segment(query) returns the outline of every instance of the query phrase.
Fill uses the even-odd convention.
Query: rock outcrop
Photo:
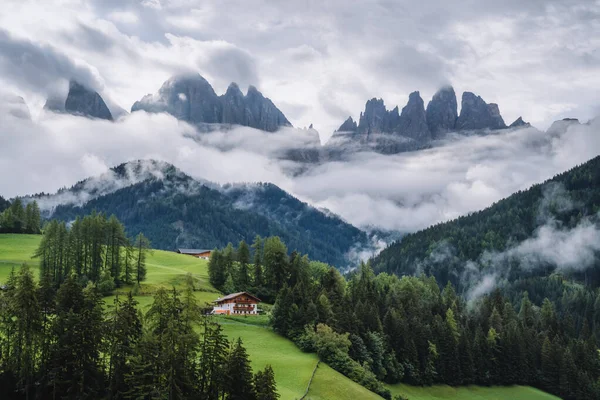
[[[196,124],[212,124],[216,123],[249,126],[254,128],[273,132],[281,127],[292,126],[282,112],[274,105],[270,99],[264,97],[254,86],[250,86],[245,97],[236,83],[231,84],[224,95],[218,96],[208,81],[198,74],[187,74],[173,77],[164,83],[157,94],[144,96],[140,101],[135,102],[131,109],[132,112],[142,110],[153,113],[166,112],[181,120]]]
[[[427,123],[424,103],[418,91],[410,93],[407,105],[402,110],[400,116],[398,125],[393,129],[397,132],[404,136],[415,140],[419,142],[425,142],[431,140],[431,134]]]
[[[63,112],[79,116],[109,120],[113,120],[112,114],[101,96],[96,92],[75,81],[70,81],[69,85],[69,89],[66,100],[56,97],[49,97],[43,109],[51,110],[55,112]]]
[[[358,133],[368,134],[385,132],[388,130],[387,125],[389,125],[389,114],[382,99],[371,98],[373,99],[368,100],[365,106],[365,111],[359,115]]]
[[[358,128],[358,126],[356,122],[351,118],[353,117],[348,117],[348,118],[337,130],[337,132],[357,132]]]
[[[529,123],[524,121],[520,115],[514,122],[509,125],[509,128],[524,127],[529,127],[532,125]]]
[[[493,103],[488,104],[479,96],[477,96],[471,92],[464,92],[462,97],[461,108],[461,112],[457,120],[455,128],[458,130],[501,129],[506,127],[502,118],[500,115],[498,105]]]
[[[281,127],[291,127],[291,124],[280,110],[274,105],[270,99],[264,97],[254,86],[250,86],[244,99],[248,118],[248,124],[246,125],[254,128],[272,132],[277,130]]]
[[[350,152],[368,150],[389,154],[426,148],[431,146],[431,141],[444,137],[447,133],[468,131],[477,134],[489,134],[489,130],[507,129],[497,104],[485,102],[481,97],[469,92],[463,92],[461,114],[457,113],[457,99],[454,89],[449,85],[437,91],[425,109],[423,100],[418,91],[411,93],[408,102],[400,113],[397,107],[388,112],[382,99],[372,98],[366,102],[365,109],[360,115],[358,125],[350,116],[335,132],[328,144],[331,154],[343,153],[343,148]],[[510,127],[524,127],[530,125],[519,118]]]
[[[432,99],[428,104],[426,112],[427,123],[433,139],[438,138],[444,134],[451,131],[455,128],[456,121],[458,117],[457,108],[457,101],[455,91],[451,86],[447,86],[435,93]]]
[[[174,77],[166,81],[161,87],[156,95],[146,95],[141,100],[134,103],[131,109],[131,112],[142,110],[153,113],[166,112],[178,119],[193,123],[214,123],[221,122],[221,105],[218,97],[209,83],[203,77],[198,74],[190,75],[187,74]]]

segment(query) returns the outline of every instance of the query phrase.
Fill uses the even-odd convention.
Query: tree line
[[[273,303],[278,293],[286,282],[287,270],[287,264],[293,259],[310,269],[317,269],[328,268],[326,264],[315,261],[310,261],[307,256],[294,251],[289,257],[286,244],[277,236],[263,238],[257,235],[250,247],[243,239],[235,248],[230,242],[224,249],[214,249],[209,260],[208,270],[210,283],[216,288],[225,293],[230,293],[242,291],[247,291],[252,293],[268,303]]]
[[[363,264],[347,277],[342,276],[335,268],[309,261],[307,257],[293,252],[288,256],[287,248],[277,237],[255,240],[253,259],[254,265],[249,264],[248,247],[241,243],[237,250],[230,246],[211,255],[211,283],[217,280],[237,290],[261,290],[261,281],[268,293],[276,292],[270,323],[276,332],[293,340],[303,350],[317,353],[324,362],[353,380],[386,398],[391,396],[382,383],[405,382],[416,385],[440,383],[452,385],[503,385],[520,384],[534,386],[567,399],[600,398],[600,359],[598,345],[600,338],[600,291],[573,284],[559,276],[520,279],[513,284],[469,302],[457,294],[455,287],[450,281],[442,288],[433,276],[398,276],[381,273],[376,275],[369,264]]]
[[[539,227],[551,221],[566,229],[572,229],[586,217],[598,225],[598,213],[600,209],[600,156],[556,176],[542,184],[537,184],[526,190],[517,192],[485,209],[450,221],[436,224],[423,230],[406,235],[385,249],[373,259],[373,266],[376,272],[386,272],[401,275],[415,274],[419,269],[435,276],[439,282],[452,281],[460,293],[467,289],[466,280],[461,280],[461,275],[468,261],[478,261],[480,256],[486,252],[501,252],[514,245],[530,238]],[[586,270],[575,269],[569,272],[569,277],[592,287],[600,287],[600,263],[596,260],[592,266]],[[509,280],[517,279],[526,274],[533,276],[543,276],[547,274],[547,268],[532,269],[508,264]],[[436,249],[443,249],[443,257],[436,256]]]
[[[140,284],[146,277],[146,258],[150,248],[150,243],[141,232],[133,241],[126,236],[123,224],[114,216],[107,218],[104,214],[95,212],[82,218],[77,217],[70,225],[54,219],[45,226],[43,237],[35,254],[40,260],[40,274],[42,278],[46,278],[55,286],[59,285],[72,275],[84,282],[90,281],[97,284],[102,293],[109,294],[115,287],[119,287],[125,284]]]
[[[30,202],[25,206],[20,198],[17,198],[11,203],[0,197],[0,233],[20,233],[39,234],[41,231],[41,225],[42,221],[41,214],[37,201]]]
[[[192,276],[187,276],[187,288],[182,292],[161,289],[155,294],[153,303],[144,314],[139,310],[137,302],[130,293],[124,298],[115,297],[112,307],[105,309],[101,294],[96,285],[90,282],[84,287],[73,273],[69,274],[57,289],[45,275],[38,285],[28,266],[24,265],[17,273],[13,270],[5,288],[0,293],[0,392],[13,399],[144,399],[275,400],[279,397],[276,390],[273,372],[269,366],[253,375],[250,361],[241,340],[229,342],[222,332],[222,328],[209,317],[202,315],[193,292]]]

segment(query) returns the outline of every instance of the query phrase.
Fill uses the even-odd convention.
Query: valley
[[[215,317],[222,326],[225,334],[232,340],[240,337],[246,347],[253,365],[255,369],[261,369],[268,364],[273,367],[277,384],[277,388],[282,400],[290,400],[299,399],[305,392],[318,359],[314,353],[304,353],[291,341],[273,332],[268,325],[268,317]],[[147,261],[147,279],[142,283],[138,294],[134,296],[143,312],[147,311],[152,301],[152,297],[159,288],[170,289],[174,287],[182,290],[187,273],[193,275],[195,289],[194,294],[200,303],[210,303],[221,294],[209,282],[207,261],[162,250],[154,250],[149,255]],[[393,395],[400,395],[412,400],[457,400],[461,399],[474,400],[484,399],[501,400],[551,400],[555,397],[532,388],[520,386],[510,387],[491,387],[472,386],[455,388],[439,385],[420,387],[399,384],[388,386]],[[312,400],[381,399],[381,397],[371,392],[334,370],[324,363],[320,363],[305,399]],[[32,257],[41,242],[41,235],[7,234],[0,234],[0,283],[6,282],[13,267],[18,269],[23,263],[31,264],[37,278],[38,260]],[[107,310],[111,308],[114,296],[105,296],[103,305]],[[130,289],[126,288],[117,290],[121,297]]]

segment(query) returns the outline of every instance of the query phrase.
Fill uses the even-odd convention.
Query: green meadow
[[[225,334],[232,340],[241,338],[251,359],[255,371],[269,364],[273,367],[281,400],[299,399],[305,393],[311,376],[318,360],[316,355],[301,352],[291,341],[276,334],[268,326],[268,317],[219,316],[218,318],[224,329]],[[154,249],[147,259],[147,279],[141,286],[135,297],[143,311],[152,303],[152,296],[158,288],[183,288],[186,276],[189,272],[194,279],[195,293],[200,302],[211,302],[221,294],[211,286],[208,280],[207,261],[188,256]],[[557,398],[533,388],[520,386],[502,387],[489,387],[469,386],[457,388],[443,385],[427,387],[415,387],[402,384],[388,386],[393,395],[400,395],[412,400],[462,399],[473,400],[552,400]],[[332,369],[324,363],[320,363],[316,371],[306,399],[316,400],[377,399],[381,398]],[[39,262],[32,257],[41,239],[41,235],[24,235],[0,234],[0,283],[5,282],[13,266],[17,268],[25,262],[37,270]],[[119,293],[124,294],[132,288],[118,288]],[[108,307],[112,301],[112,296],[105,298]]]
[[[402,384],[397,384],[388,386],[393,396],[400,395],[411,400],[434,400],[449,399],[456,400],[460,399],[473,400],[556,400],[560,398],[531,387],[525,386],[493,387],[473,386],[453,387],[446,385],[436,385],[428,387],[418,387]]]

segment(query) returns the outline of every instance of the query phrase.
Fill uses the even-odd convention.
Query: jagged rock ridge
[[[369,148],[382,153],[389,154],[429,147],[431,140],[439,139],[449,132],[456,131],[481,131],[503,129],[507,127],[500,113],[498,105],[494,103],[486,103],[481,97],[469,92],[463,93],[461,106],[461,112],[458,116],[456,93],[450,85],[440,89],[432,98],[426,109],[419,92],[415,91],[410,94],[407,105],[399,112],[397,106],[389,112],[382,99],[373,98],[366,102],[365,109],[360,115],[358,124],[350,117],[340,126],[332,138],[329,148],[342,147],[360,150],[365,144]],[[529,126],[522,119],[518,119],[510,127]]]
[[[233,83],[229,86],[225,94],[218,96],[208,81],[198,74],[177,75],[166,81],[155,95],[147,95],[132,105],[131,112],[142,110],[153,113],[164,112],[168,113],[179,119],[195,124],[213,124],[217,123],[241,125],[272,132],[277,130],[281,127],[292,126],[284,114],[273,104],[271,100],[263,96],[254,86],[250,86],[246,95],[242,93],[237,84]]]
[[[102,98],[97,92],[92,90],[77,82],[72,80],[69,84],[69,90],[65,100],[54,97],[50,97],[43,108],[56,112],[65,112],[75,115],[108,120],[114,120],[111,112]]]
[[[466,130],[491,129],[501,129],[506,127],[506,126],[500,114],[499,109],[497,104],[493,103],[488,104],[480,97],[471,92],[464,92],[462,96],[461,107],[461,112],[456,122],[455,130]]]

